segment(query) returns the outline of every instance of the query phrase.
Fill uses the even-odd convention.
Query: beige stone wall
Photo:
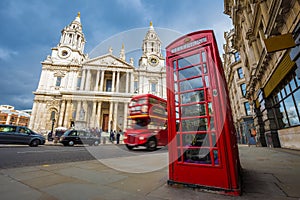
[[[299,126],[297,127],[290,128],[278,130],[278,133],[282,149],[283,148],[287,148],[296,149],[300,150],[300,128]]]

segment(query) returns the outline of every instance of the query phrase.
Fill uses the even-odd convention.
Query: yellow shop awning
[[[289,53],[286,53],[282,60],[273,74],[265,86],[263,90],[264,90],[265,97],[268,97],[271,93],[285,77],[290,71],[293,67],[295,63],[290,59]]]

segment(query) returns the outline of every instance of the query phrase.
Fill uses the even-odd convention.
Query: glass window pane
[[[283,102],[280,103],[280,108],[281,116],[280,117],[282,117],[281,120],[282,123],[279,124],[283,124],[282,127],[289,127],[289,126],[286,113],[284,107]],[[278,120],[280,120],[280,119],[278,116]]]
[[[176,60],[174,60],[173,63],[173,68],[175,71],[176,67]]]
[[[213,113],[212,103],[210,102],[209,101],[208,106],[209,115],[212,115]]]
[[[215,165],[219,165],[219,160],[218,151],[217,150],[213,150],[214,159],[214,163]]]
[[[300,86],[300,80],[296,75],[295,79],[298,87]]]
[[[209,79],[209,77],[207,76],[205,76],[205,86],[208,87],[210,86]]]
[[[196,116],[205,116],[206,114],[205,104],[196,104],[192,105],[186,106],[181,106],[181,117]]]
[[[291,91],[288,83],[285,87],[286,93],[289,94],[291,93]]]
[[[192,163],[205,164],[211,164],[210,152],[209,148],[198,148],[194,149],[195,148],[191,149],[187,149],[184,153],[183,158],[184,162]]]
[[[210,130],[215,130],[214,122],[214,118],[212,116],[210,119]]]
[[[196,54],[189,56],[178,60],[178,68],[181,68],[195,64],[201,63],[200,62],[200,58],[199,54]]]
[[[200,88],[204,88],[203,87],[202,77],[199,77],[197,78],[184,81],[181,81],[180,84],[180,89],[181,93],[183,91],[196,89]]]
[[[294,91],[294,95],[295,103],[298,109],[298,113],[300,110],[300,89],[298,89],[295,93]]]
[[[296,86],[295,79],[293,78],[290,83],[291,89],[293,92],[296,88]]]
[[[248,102],[246,102],[244,103],[245,111],[247,116],[251,115],[252,113],[250,109],[250,106]]]
[[[205,133],[201,134],[182,134],[182,146],[196,146],[200,147],[202,146],[209,147],[210,145],[209,139],[209,135]]]
[[[198,90],[200,91],[195,91],[181,94],[180,96],[181,100],[181,104],[183,104],[195,102],[200,102],[205,100],[204,95],[204,90]]]
[[[293,100],[292,95],[289,96],[289,97],[284,100],[284,101],[286,108],[287,115],[291,126],[298,125],[300,123],[299,120],[296,108]]]
[[[191,131],[206,131],[207,129],[207,119],[205,118],[197,118],[193,119],[186,119],[182,120],[182,131],[186,132]]]
[[[177,78],[177,71],[174,71],[174,81],[175,81],[179,80]]]
[[[286,97],[286,93],[284,87],[281,91],[282,98],[285,98]]]
[[[178,71],[179,75],[179,79],[181,80],[186,79],[192,77],[201,75],[201,70],[200,66],[196,66],[194,67],[186,68],[186,69]]]
[[[201,51],[202,58],[202,62],[206,62],[206,52],[204,50],[202,53]]]
[[[174,82],[174,92],[178,92],[178,83],[176,82]]]
[[[207,65],[205,64],[203,64],[203,73],[206,74],[207,72]]]

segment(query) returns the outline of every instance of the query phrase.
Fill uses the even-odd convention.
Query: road
[[[28,166],[43,165],[58,163],[63,163],[70,162],[112,158],[133,156],[144,155],[148,155],[153,153],[164,152],[168,151],[165,149],[159,149],[153,152],[150,152],[142,148],[132,151],[128,151],[124,145],[116,145],[108,144],[110,145],[88,146],[80,146],[66,147],[62,146],[46,145],[35,147],[24,146],[20,145],[8,146],[4,145],[0,146],[0,169]]]

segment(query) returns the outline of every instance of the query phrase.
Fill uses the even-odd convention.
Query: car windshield
[[[70,135],[68,134],[73,130],[68,130],[62,135],[66,136]]]

